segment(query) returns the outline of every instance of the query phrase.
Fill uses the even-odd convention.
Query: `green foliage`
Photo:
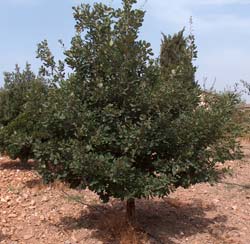
[[[30,88],[31,81],[30,83],[30,81],[34,79],[34,75],[30,69],[30,65],[27,64],[25,69],[22,73],[17,65],[14,72],[5,72],[4,75],[4,88],[1,89],[1,97],[0,101],[1,105],[1,109],[0,114],[1,112],[0,123],[1,125],[5,125],[7,124],[20,114],[23,110],[23,106],[25,103],[26,90]]]
[[[34,155],[32,149],[34,140],[39,138],[39,126],[38,124],[42,110],[41,103],[45,100],[46,90],[47,90],[46,85],[41,78],[37,77],[30,69],[30,65],[27,64],[25,69],[21,72],[17,65],[14,72],[9,73],[5,73],[4,87],[0,93],[0,115],[1,113],[0,122],[1,127],[0,130],[0,149],[2,153],[6,152],[12,159],[19,158],[25,163],[28,159]]]
[[[194,79],[196,69],[193,65],[193,60],[196,56],[196,49],[193,35],[186,37],[182,31],[173,36],[163,36],[160,59],[154,59],[150,43],[139,39],[139,30],[143,22],[145,12],[133,8],[134,0],[123,0],[123,8],[114,9],[98,2],[92,6],[83,4],[73,9],[76,22],[76,35],[72,38],[71,47],[65,51],[65,62],[74,71],[67,79],[63,74],[63,61],[57,66],[45,40],[38,46],[38,56],[43,60],[43,67],[41,71],[52,86],[48,93],[48,99],[43,104],[43,113],[40,124],[43,137],[35,143],[35,156],[40,162],[39,171],[46,181],[60,179],[69,182],[72,187],[88,188],[94,191],[106,202],[111,197],[122,199],[158,196],[163,197],[179,186],[187,187],[198,182],[213,180],[216,176],[215,163],[240,157],[240,147],[236,140],[240,130],[233,120],[236,105],[240,101],[234,93],[214,94],[204,92]]]
[[[250,140],[250,112],[248,104],[242,103],[240,104],[239,104],[237,112],[234,117],[234,122],[241,125],[242,129],[242,132],[241,139],[248,141]]]

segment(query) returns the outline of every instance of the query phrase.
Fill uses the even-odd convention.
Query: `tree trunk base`
[[[28,158],[21,158],[20,156],[19,161],[20,159],[20,164],[22,168],[28,168],[26,169],[30,168],[30,164],[28,162]]]
[[[131,198],[127,200],[126,205],[126,214],[127,220],[130,224],[134,224],[135,222],[135,199],[133,198]]]

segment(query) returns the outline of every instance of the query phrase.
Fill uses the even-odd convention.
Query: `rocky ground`
[[[123,244],[156,243],[177,244],[181,243],[192,244],[230,244],[250,244],[250,144],[243,144],[245,155],[244,160],[226,163],[229,169],[220,183],[212,186],[208,184],[199,184],[186,190],[180,189],[165,199],[158,199],[137,201],[137,210],[138,228],[133,228],[127,225],[124,219],[124,204],[114,200],[107,205],[101,204],[95,194],[89,191],[78,191],[67,188],[65,185],[58,183],[48,186],[43,185],[40,178],[34,170],[22,168],[18,161],[12,161],[5,157],[0,158],[0,243],[5,244],[74,244],[78,243],[87,244],[112,244],[119,243]]]

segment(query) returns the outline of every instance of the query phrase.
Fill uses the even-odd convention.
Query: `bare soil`
[[[182,243],[191,244],[250,244],[250,144],[244,143],[243,147],[246,157],[240,161],[232,161],[225,163],[229,169],[220,182],[214,185],[204,184],[198,184],[188,189],[179,189],[174,193],[163,199],[137,200],[137,227],[132,227],[127,224],[124,217],[125,213],[124,203],[114,200],[105,205],[100,202],[95,194],[87,190],[73,190],[60,183],[47,186],[43,185],[41,179],[32,168],[32,162],[29,169],[22,167],[18,161],[13,161],[6,157],[0,158],[0,243],[5,244],[100,244],[128,244],[151,243],[178,244]]]

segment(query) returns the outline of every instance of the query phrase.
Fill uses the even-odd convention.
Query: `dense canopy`
[[[72,39],[70,48],[64,52],[66,58],[57,64],[45,40],[39,44],[37,54],[43,61],[39,76],[32,75],[27,78],[28,68],[22,74],[18,69],[15,73],[6,75],[6,86],[1,91],[1,127],[0,132],[6,142],[1,139],[1,149],[10,152],[13,145],[24,145],[28,137],[30,149],[29,154],[39,162],[39,171],[46,181],[58,179],[69,182],[72,187],[88,188],[97,193],[105,203],[111,197],[127,200],[157,196],[163,197],[179,186],[187,187],[198,182],[210,181],[216,178],[215,163],[240,157],[240,148],[236,139],[240,131],[239,126],[234,123],[233,119],[239,99],[236,94],[229,92],[218,94],[211,92],[205,92],[195,80],[196,67],[192,64],[197,55],[193,34],[186,36],[183,30],[172,36],[163,35],[160,58],[155,58],[149,42],[139,39],[139,31],[142,26],[145,12],[134,8],[135,0],[123,0],[121,8],[115,9],[98,2],[92,5],[84,4],[74,8],[76,34]],[[35,86],[30,95],[25,99],[16,77],[19,73],[24,87],[30,78]],[[21,100],[14,98],[12,115],[7,117],[5,109],[8,108],[6,97],[12,92],[20,95]],[[67,77],[64,70],[65,65],[70,67],[72,71]],[[16,135],[22,135],[20,141],[15,141]],[[19,107],[15,113],[14,101]],[[39,99],[32,97],[36,91]],[[13,80],[14,86],[10,86]]]

